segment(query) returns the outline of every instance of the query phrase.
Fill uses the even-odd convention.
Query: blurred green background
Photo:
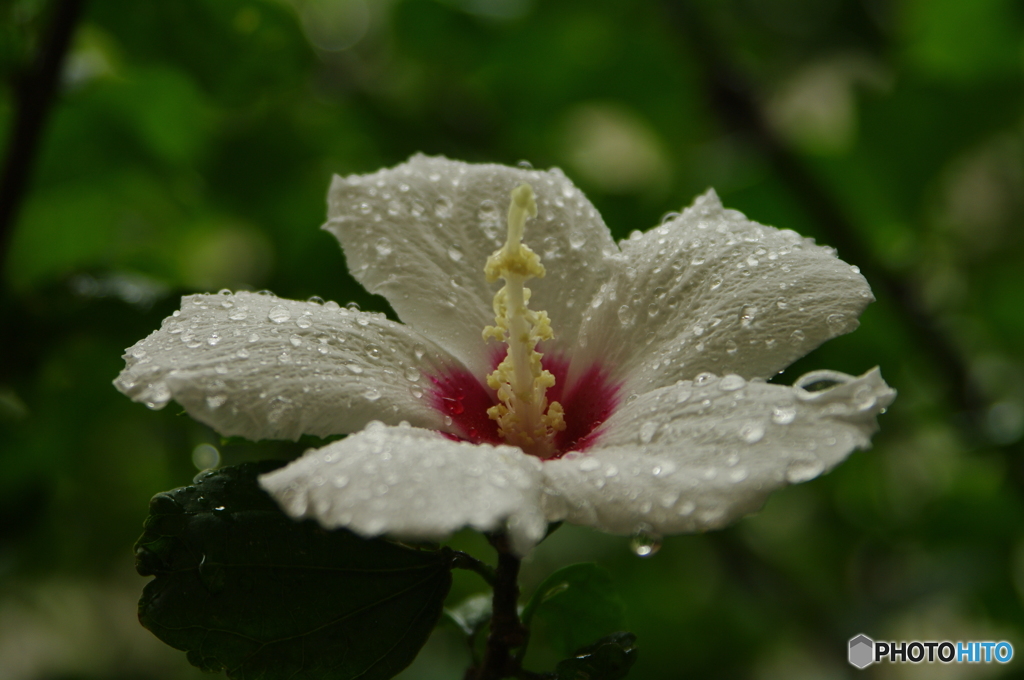
[[[228,444],[172,407],[153,413],[112,389],[124,349],[157,327],[185,293],[231,288],[270,289],[282,297],[355,300],[365,309],[391,310],[352,282],[334,238],[319,230],[331,173],[366,173],[424,151],[466,160],[560,166],[589,196],[619,239],[655,224],[709,186],[753,219],[814,236],[864,271],[880,299],[865,312],[860,330],[827,344],[781,376],[785,383],[812,367],[860,373],[877,364],[899,394],[869,452],[859,452],[825,478],[775,494],[761,513],[719,533],[669,538],[653,559],[636,558],[625,539],[565,526],[542,545],[525,565],[525,593],[559,565],[594,559],[612,571],[641,647],[635,678],[915,678],[1024,677],[1024,659],[1002,666],[874,666],[860,673],[845,664],[846,640],[861,631],[877,639],[1007,639],[1024,655],[1024,78],[1024,6],[1017,0],[719,0],[647,2],[600,0],[93,0],[77,25],[19,212],[5,238],[0,325],[0,679],[197,678],[183,658],[136,624],[134,606],[144,581],[133,572],[131,551],[152,494],[188,483],[200,466],[299,453],[303,444]],[[40,0],[0,2],[0,147],[10,151],[21,83],[43,45],[58,4]],[[439,630],[404,679],[460,678],[467,658],[452,630]],[[452,602],[482,590],[477,577],[459,572]],[[480,537],[460,535],[459,545],[488,557]],[[541,641],[530,654],[539,669],[552,657]]]

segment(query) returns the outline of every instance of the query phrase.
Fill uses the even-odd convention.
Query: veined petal
[[[334,178],[329,195],[329,220],[324,227],[340,240],[352,274],[370,291],[385,296],[402,320],[433,339],[459,359],[478,376],[492,370],[492,355],[481,341],[481,329],[493,323],[492,290],[484,281],[483,269],[488,256],[504,243],[511,189],[528,182],[536,194],[538,216],[527,223],[524,242],[540,256],[547,270],[547,277],[531,281],[531,308],[548,311],[555,334],[554,347],[570,348],[575,342],[583,308],[609,273],[607,257],[619,251],[597,211],[559,169],[540,171],[489,164],[468,164],[439,157],[416,155],[404,164],[369,175]]]
[[[283,469],[262,476],[260,482],[289,515],[297,519],[311,516],[326,528],[344,527],[367,537],[386,535],[409,540],[441,540],[464,526],[482,531],[507,529],[517,553],[524,554],[544,536],[547,523],[539,505],[541,462],[512,446],[477,445],[451,440],[435,432],[406,426],[390,427],[376,421],[359,433],[309,452]]]
[[[786,484],[807,481],[831,469],[856,448],[867,448],[877,427],[876,416],[891,403],[895,395],[875,369],[857,378],[832,372],[815,372],[801,378],[793,388],[756,381],[748,382],[733,373],[722,378],[706,377],[654,390],[621,407],[604,425],[595,447],[582,457],[547,462],[544,467],[549,493],[544,497],[549,519],[587,524],[612,533],[629,533],[643,527],[664,534],[701,531],[721,527],[759,508],[768,493]],[[800,387],[823,381],[839,381],[835,387],[812,393]]]
[[[429,403],[430,377],[459,364],[455,359],[419,334],[378,314],[351,311],[332,303],[319,304],[281,299],[271,295],[242,292],[234,294],[184,296],[180,312],[164,320],[162,327],[127,350],[125,367],[114,386],[134,400],[158,409],[174,398],[193,417],[227,436],[243,436],[255,440],[267,438],[296,439],[303,434],[324,435],[354,432],[375,418],[395,424],[403,420],[432,429],[445,429],[443,415]]]
[[[768,378],[830,338],[856,329],[860,312],[874,299],[866,282],[856,269],[838,259],[833,249],[817,245],[791,231],[764,226],[746,219],[740,212],[724,209],[714,192],[709,190],[674,220],[621,243],[623,256],[617,270],[587,313],[580,336],[589,356],[598,357],[627,377],[632,391],[641,392],[693,377],[704,371]]]

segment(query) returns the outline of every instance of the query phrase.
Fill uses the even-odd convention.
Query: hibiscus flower
[[[815,478],[870,442],[879,415],[896,396],[875,369],[857,377],[829,371],[810,372],[789,386],[765,382],[796,359],[836,335],[852,331],[873,295],[859,271],[795,232],[762,226],[723,206],[712,190],[652,230],[616,243],[593,206],[559,169],[543,171],[417,155],[402,165],[368,175],[333,178],[326,229],[339,239],[352,273],[368,290],[386,297],[403,323],[317,299],[303,302],[246,292],[185,296],[180,310],[125,354],[127,365],[114,384],[133,399],[158,409],[174,398],[189,414],[225,435],[258,439],[348,434],[261,478],[262,484],[294,518],[313,517],[325,527],[409,539],[442,539],[461,527],[507,532],[514,550],[522,555],[543,537],[548,523],[563,520],[615,533],[683,533],[718,528],[758,508],[774,488]]]

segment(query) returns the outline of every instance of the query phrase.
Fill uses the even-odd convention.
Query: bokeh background
[[[613,573],[641,648],[635,678],[915,678],[1024,677],[1024,658],[1003,666],[875,666],[859,675],[845,661],[846,640],[861,631],[877,639],[1007,639],[1024,655],[1024,5],[1016,0],[245,0],[96,0],[83,4],[56,86],[37,149],[15,124],[41,78],[38,58],[75,1],[5,0],[0,6],[0,147],[26,183],[4,223],[0,339],[0,679],[186,679],[199,674],[137,624],[133,608],[144,582],[132,569],[132,550],[152,494],[188,483],[199,467],[298,454],[306,444],[226,442],[172,407],[153,413],[112,389],[124,349],[157,327],[183,294],[225,288],[269,289],[286,298],[321,297],[392,313],[352,281],[334,239],[320,229],[330,175],[373,171],[421,151],[467,160],[559,166],[588,194],[618,238],[653,225],[710,186],[753,219],[811,235],[863,270],[878,296],[855,333],[832,341],[780,376],[783,383],[814,367],[860,373],[877,364],[900,394],[874,443],[824,478],[776,493],[761,513],[714,534],[668,538],[652,559],[634,557],[627,539],[564,526],[526,563],[525,592],[559,565],[595,559]],[[404,679],[460,678],[467,657],[453,630],[439,630]],[[476,576],[459,573],[451,602],[482,590]],[[487,558],[481,539],[461,534],[457,544]],[[552,658],[541,640],[530,656],[539,670]]]

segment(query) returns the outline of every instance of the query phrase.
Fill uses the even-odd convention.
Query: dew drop
[[[214,395],[207,396],[205,400],[207,405],[210,410],[215,410],[221,407],[227,400],[227,396],[222,394]]]
[[[743,308],[740,318],[742,328],[749,328],[753,323],[756,317],[757,312],[757,308],[753,306],[748,306]]]
[[[289,341],[292,346],[297,348],[301,346],[302,342],[301,336],[297,334],[293,334],[289,337]]]
[[[662,540],[661,536],[653,532],[652,528],[648,525],[642,524],[635,529],[630,542],[630,547],[633,553],[640,557],[648,558],[654,556],[660,549],[662,544]]]
[[[846,318],[844,314],[838,313],[834,313],[826,316],[826,321],[832,332],[838,333],[842,331],[846,324]]]
[[[792,423],[795,419],[796,415],[796,409],[792,407],[774,407],[772,414],[772,421],[777,424],[783,425]]]
[[[651,442],[659,427],[659,423],[655,421],[647,421],[641,425],[639,432],[639,439],[643,444],[647,444]]]
[[[627,327],[631,325],[635,319],[635,314],[628,305],[621,305],[618,310],[618,318],[623,327]]]
[[[269,310],[268,315],[268,319],[274,323],[279,324],[283,323],[289,319],[291,315],[288,309],[282,305],[276,305]]]
[[[794,483],[799,483],[808,481],[820,475],[824,469],[824,464],[818,460],[801,460],[791,463],[786,472],[786,477],[789,482]]]
[[[447,253],[448,257],[454,262],[459,262],[463,259],[463,255],[460,245],[454,244],[448,248]]]
[[[749,421],[741,425],[739,432],[740,438],[745,442],[749,444],[753,444],[761,440],[765,433],[765,428],[763,424],[755,421]]]
[[[746,380],[740,376],[735,374],[729,374],[722,378],[719,384],[719,388],[723,391],[735,391],[741,389],[746,384]]]
[[[248,310],[244,307],[240,307],[228,315],[228,319],[235,321],[240,321],[246,319],[248,315]]]
[[[296,324],[299,328],[306,329],[310,328],[312,324],[312,316],[309,312],[305,312],[296,320]]]
[[[148,390],[144,393],[145,405],[152,410],[156,410],[165,406],[171,400],[171,392],[166,383],[160,382],[150,385]]]
[[[798,329],[792,332],[790,336],[790,343],[794,345],[798,345],[804,342],[806,335],[802,330]]]

